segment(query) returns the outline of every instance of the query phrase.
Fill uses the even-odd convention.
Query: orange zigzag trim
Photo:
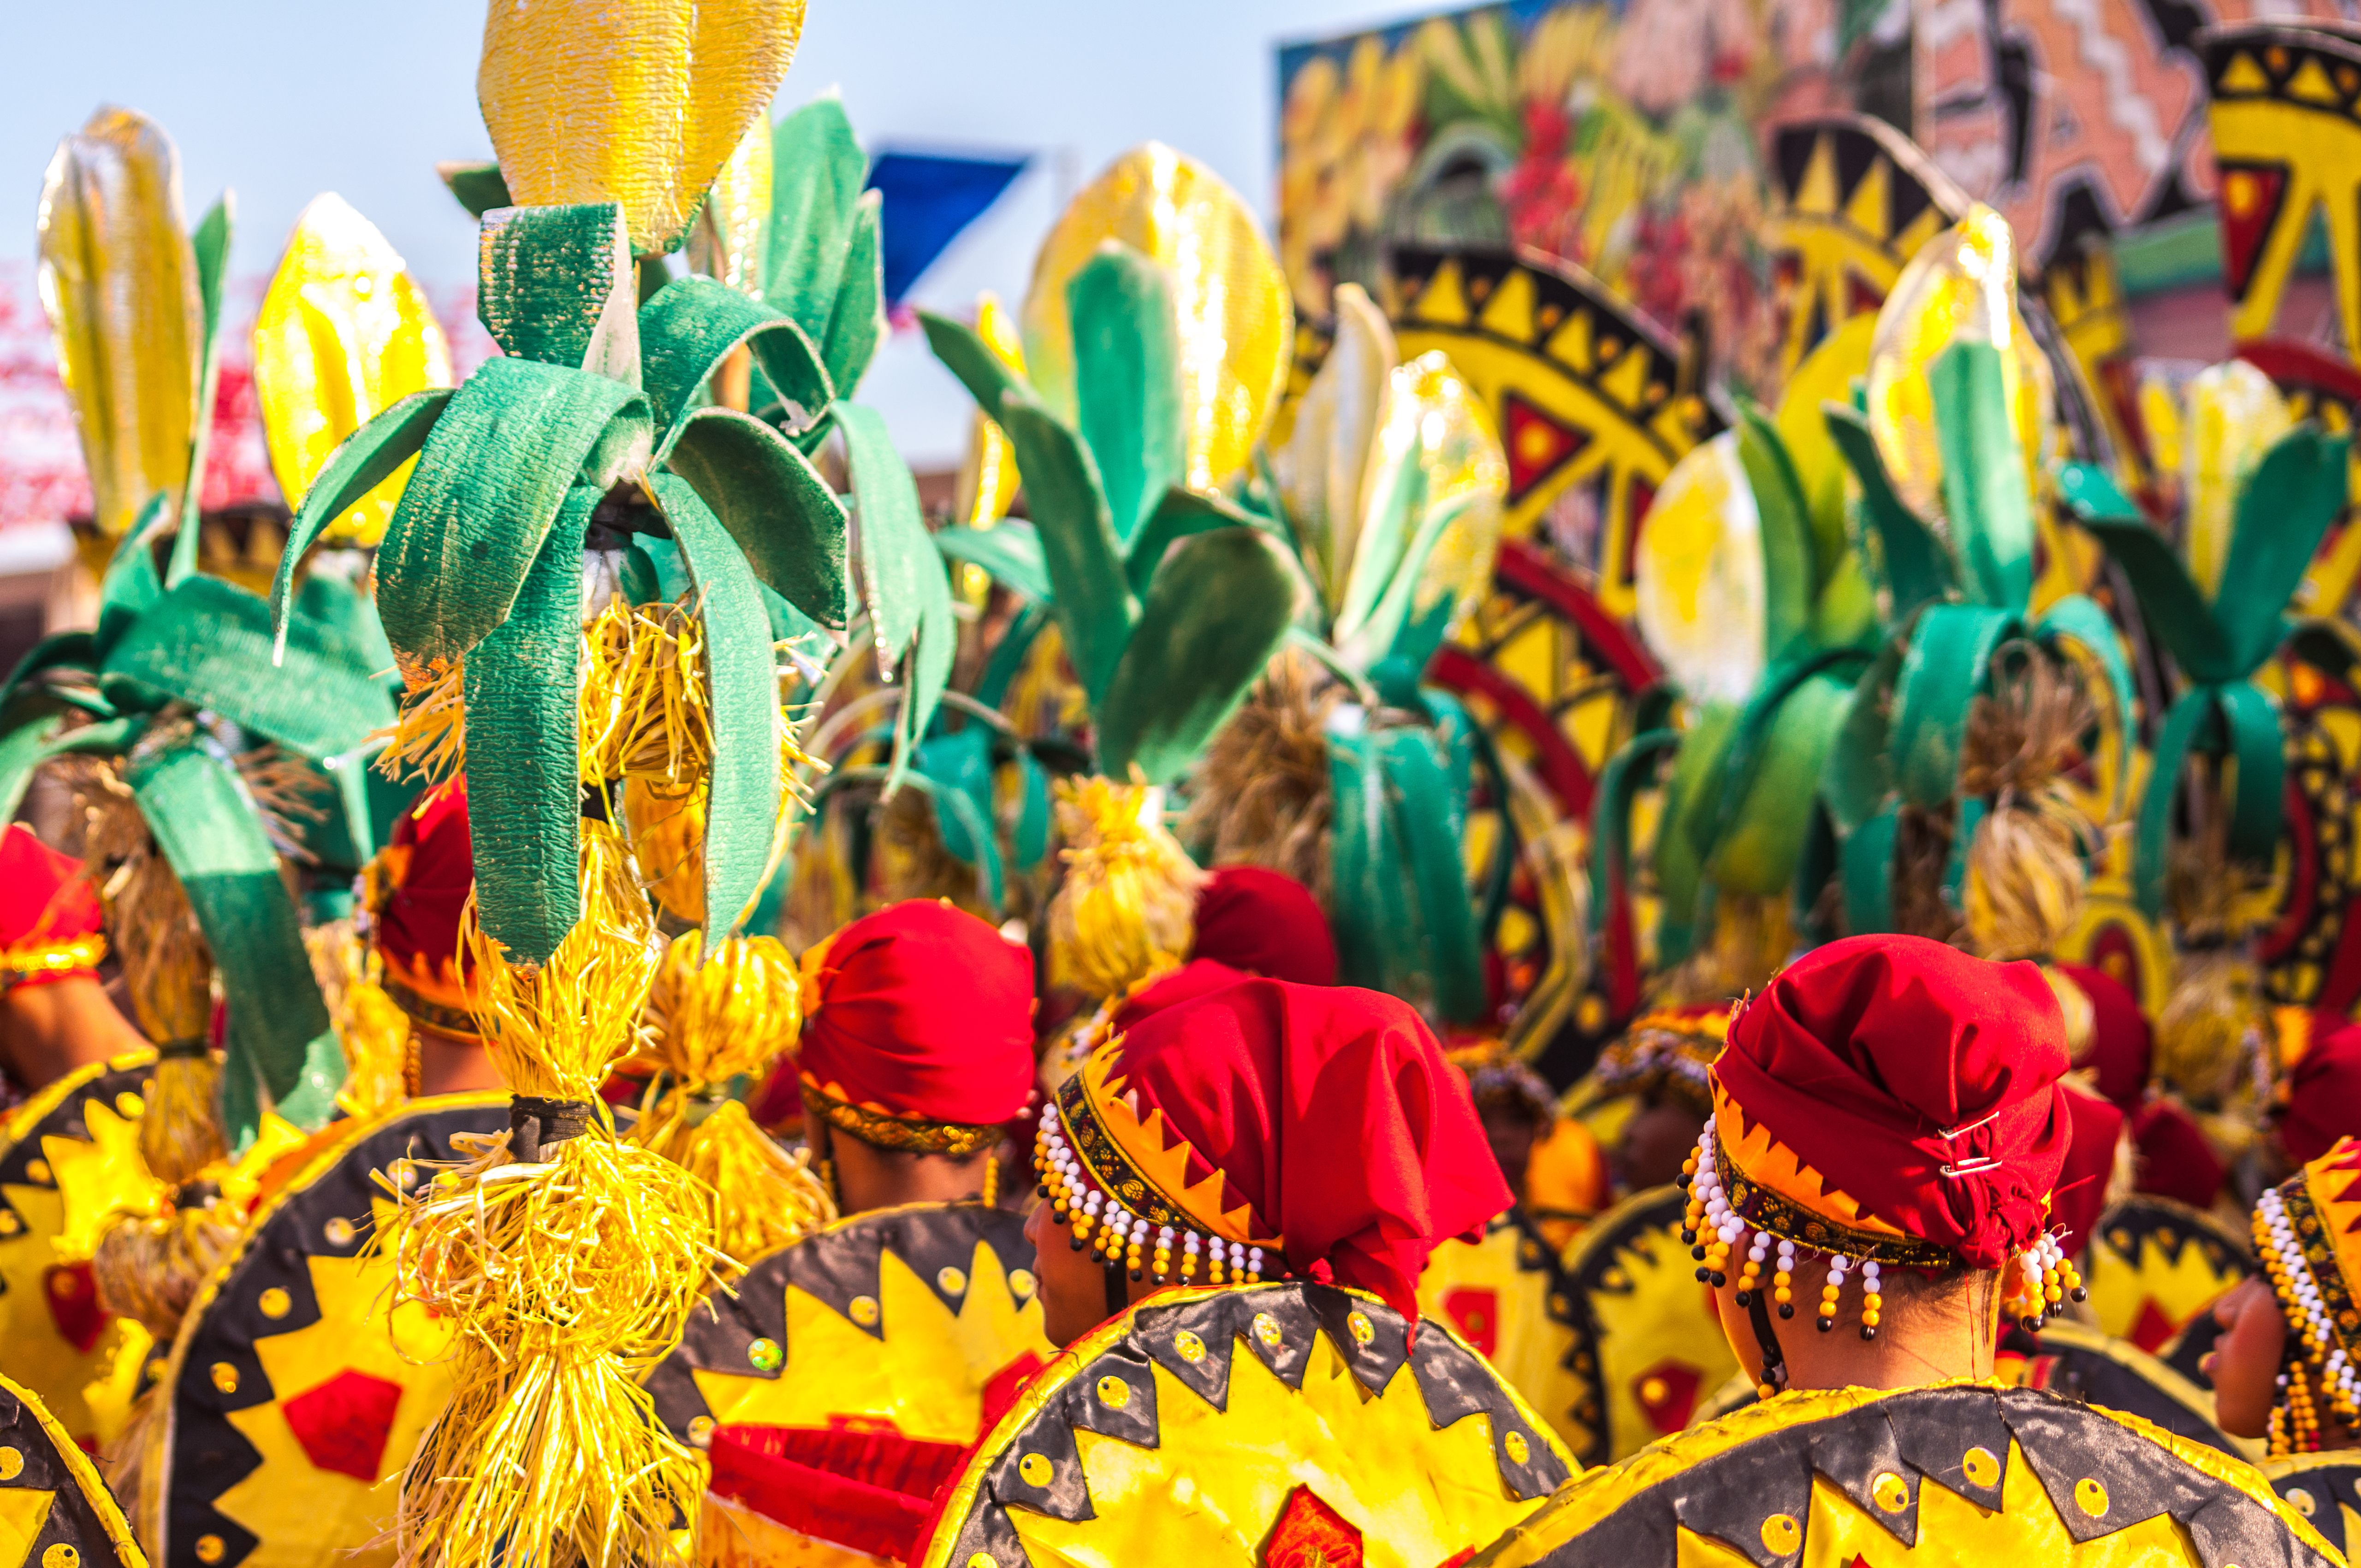
[[[1190,1214],[1211,1235],[1275,1252],[1284,1245],[1279,1237],[1261,1234],[1250,1202],[1225,1202],[1226,1179],[1217,1166],[1204,1159],[1209,1174],[1191,1182],[1188,1168],[1194,1148],[1166,1120],[1160,1108],[1151,1108],[1144,1119],[1138,1113],[1137,1091],[1114,1075],[1114,1063],[1121,1047],[1116,1043],[1095,1050],[1082,1069],[1084,1096],[1104,1130],[1140,1173],[1157,1186],[1170,1205]]]
[[[1748,1179],[1798,1205],[1850,1228],[1873,1234],[1905,1237],[1905,1232],[1870,1212],[1864,1205],[1839,1189],[1773,1136],[1766,1124],[1748,1115],[1738,1102],[1726,1094],[1717,1073],[1712,1080],[1717,1128],[1726,1155]]]

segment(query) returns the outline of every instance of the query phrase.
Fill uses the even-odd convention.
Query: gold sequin
[[[2291,1487],[2283,1495],[2286,1501],[2303,1516],[2309,1519],[2316,1514],[2317,1501],[2311,1492],[2301,1487]]]
[[[79,1551],[72,1545],[65,1542],[56,1542],[45,1550],[40,1560],[42,1568],[78,1568],[80,1558]]]
[[[194,1553],[201,1562],[210,1564],[220,1563],[225,1554],[225,1544],[220,1536],[209,1533],[200,1536],[193,1544]]]
[[[12,1446],[0,1446],[0,1480],[13,1480],[23,1470],[23,1457],[20,1451]]]
[[[941,1291],[948,1295],[956,1295],[963,1293],[967,1288],[968,1281],[965,1273],[956,1266],[946,1266],[938,1273],[937,1283]]]
[[[13,1211],[0,1209],[0,1235],[14,1235],[21,1229],[21,1222],[18,1217]]]
[[[855,1323],[863,1327],[873,1327],[880,1321],[881,1309],[875,1298],[863,1295],[853,1298],[848,1307],[849,1315]]]
[[[1526,1464],[1530,1457],[1530,1444],[1522,1432],[1510,1431],[1504,1439],[1504,1450],[1510,1463],[1520,1465]]]
[[[1792,1554],[1799,1549],[1801,1542],[1801,1529],[1799,1521],[1792,1515],[1776,1513],[1766,1518],[1761,1526],[1760,1536],[1765,1550],[1773,1554],[1782,1556]]]
[[[137,1120],[144,1113],[144,1102],[138,1094],[126,1090],[115,1096],[115,1106],[119,1114],[126,1120]]]
[[[1896,1472],[1882,1472],[1872,1481],[1871,1493],[1872,1499],[1880,1508],[1888,1513],[1897,1513],[1907,1508],[1910,1501],[1910,1490],[1906,1482]]]
[[[2110,1505],[2108,1495],[2103,1485],[2094,1478],[2084,1477],[2077,1482],[2074,1490],[2074,1497],[2078,1506],[2091,1518],[2097,1519],[2105,1516]]]
[[[1989,1488],[1998,1485],[2000,1478],[2000,1463],[1992,1452],[1980,1445],[1968,1449],[1962,1459],[1962,1469],[1967,1481],[1979,1487]]]
[[[343,1216],[335,1216],[324,1222],[323,1233],[329,1245],[341,1247],[351,1245],[357,1232],[352,1221]]]
[[[1111,1375],[1100,1377],[1096,1385],[1096,1396],[1102,1404],[1112,1409],[1121,1409],[1126,1408],[1132,1397],[1132,1391],[1128,1383],[1121,1377]]]
[[[258,1307],[264,1316],[275,1320],[284,1318],[291,1310],[291,1299],[288,1291],[281,1288],[273,1287],[263,1290],[258,1299]]]
[[[1031,1296],[1037,1288],[1037,1282],[1032,1271],[1021,1268],[1011,1270],[1007,1277],[1007,1283],[1013,1294],[1020,1298]]]
[[[235,1365],[225,1361],[213,1363],[209,1370],[210,1380],[217,1391],[225,1395],[236,1394],[239,1386],[239,1374]]]
[[[1038,1487],[1048,1486],[1053,1476],[1053,1466],[1046,1456],[1037,1453],[1028,1453],[1022,1455],[1018,1466],[1021,1478],[1028,1485]]]
[[[51,1170],[45,1159],[34,1158],[27,1164],[27,1179],[35,1185],[49,1185],[52,1179]]]
[[[1183,1330],[1177,1333],[1174,1340],[1174,1349],[1183,1360],[1192,1364],[1201,1362],[1207,1354],[1206,1347],[1201,1337],[1190,1331]]]
[[[1283,1333],[1278,1320],[1269,1312],[1257,1312],[1252,1320],[1251,1328],[1257,1339],[1267,1348],[1277,1349],[1282,1342]]]
[[[967,1568],[998,1568],[995,1559],[988,1552],[979,1551],[972,1555],[967,1561]]]
[[[1348,1314],[1347,1324],[1351,1336],[1356,1343],[1366,1345],[1371,1343],[1375,1336],[1374,1325],[1365,1312],[1356,1310]]]

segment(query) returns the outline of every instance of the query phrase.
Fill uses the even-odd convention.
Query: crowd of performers
[[[40,207],[43,286],[92,475],[95,624],[44,641],[2,690],[0,912],[0,1554],[42,1565],[588,1564],[1465,1563],[2340,1563],[2361,1500],[2361,1029],[2257,997],[2251,947],[2287,864],[2278,658],[2306,566],[2347,503],[2347,451],[2242,362],[2189,383],[2190,470],[2136,484],[2063,433],[2059,362],[2022,314],[2013,236],[1969,204],[1763,409],[1741,399],[1662,487],[1640,564],[1640,627],[1681,688],[1627,715],[1577,860],[1526,859],[1560,978],[1617,944],[1645,977],[1640,1007],[1582,1050],[1579,1010],[1490,952],[1504,861],[1477,827],[1550,841],[1497,738],[1426,674],[1490,584],[1509,469],[1491,416],[1445,356],[1402,354],[1384,310],[1348,286],[1312,368],[1268,248],[1239,198],[1170,148],[1127,154],[1060,218],[1022,309],[922,324],[980,411],[955,516],[928,518],[884,422],[854,395],[884,332],[877,205],[842,104],[826,96],[771,123],[801,5],[675,4],[637,16],[494,6],[478,83],[499,162],[444,170],[483,226],[480,317],[502,352],[461,380],[400,258],[335,197],[306,210],[257,323],[257,384],[291,522],[274,557],[199,510],[230,209],[186,225],[171,143],[137,114],[106,109],[60,146]],[[2123,865],[2180,956],[2156,1017],[2107,966],[2060,959],[2099,865]],[[2123,565],[2107,605],[2037,581],[2064,531]],[[2134,680],[2131,635],[2169,652],[2178,698]]]

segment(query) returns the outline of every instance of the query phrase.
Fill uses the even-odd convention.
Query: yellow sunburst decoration
[[[705,194],[768,104],[791,64],[804,24],[805,0],[620,0],[589,8],[558,0],[514,0],[489,7],[478,84],[480,104],[508,191],[520,206],[610,202],[622,205],[632,250],[642,257],[674,250],[685,236]]]
[[[425,296],[378,228],[333,192],[313,199],[299,219],[258,315],[254,334],[254,376],[270,463],[290,507],[298,505],[337,445],[374,414],[412,392],[452,384],[448,347]],[[329,527],[327,539],[368,546],[379,542],[413,466],[407,463]]]
[[[194,253],[185,227],[177,151],[160,126],[132,110],[104,106],[60,143],[44,178],[38,219],[38,283],[93,487],[94,518],[103,535],[119,537],[153,494],[164,491],[177,502],[187,482],[196,422],[203,319]]]
[[[1152,143],[1124,155],[1071,203],[1041,248],[1022,316],[1026,359],[1032,382],[1050,409],[1071,423],[1077,416],[1074,358],[1066,284],[1107,239],[1120,241],[1169,269],[1179,330],[1188,438],[1188,485],[1203,490],[1224,483],[1245,467],[1269,422],[1285,383],[1294,333],[1292,308],[1283,275],[1246,204],[1207,167],[1168,147]]]

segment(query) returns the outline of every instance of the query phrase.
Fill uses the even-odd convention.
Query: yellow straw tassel
[[[801,1022],[798,970],[784,945],[771,937],[734,938],[724,941],[710,960],[699,965],[702,933],[691,930],[671,942],[642,1015],[641,1058],[662,1073],[631,1136],[688,1171],[714,1190],[715,1246],[733,1259],[750,1261],[826,1224],[835,1217],[834,1204],[808,1167],[807,1151],[788,1155],[752,1122],[744,1105],[725,1093],[731,1079],[758,1073],[794,1045]]]
[[[543,1124],[539,1147],[520,1148],[516,1133],[457,1140],[474,1157],[407,1197],[387,1243],[395,1250],[398,1299],[420,1301],[454,1328],[454,1397],[405,1472],[396,1528],[397,1568],[500,1563],[508,1568],[675,1563],[675,1521],[693,1517],[702,1485],[697,1457],[664,1430],[635,1376],[673,1346],[719,1260],[709,1244],[712,1193],[658,1154],[620,1139],[596,1091],[609,1063],[624,1054],[658,961],[646,901],[633,882],[626,849],[608,824],[582,822],[583,916],[544,968],[513,967],[467,912],[464,937],[481,986],[475,1014],[493,1059],[518,1101],[564,1102],[586,1121],[571,1137]]]
[[[1065,878],[1049,910],[1051,982],[1098,999],[1122,995],[1144,977],[1183,961],[1194,944],[1194,901],[1206,876],[1156,818],[1161,794],[1138,782],[1126,786],[1099,776],[1057,784],[1057,817],[1064,847]]]
[[[336,1102],[349,1115],[368,1120],[399,1106],[410,1091],[408,1080],[409,1019],[381,986],[381,961],[370,946],[359,939],[350,920],[336,920],[305,930],[304,941],[346,1061],[346,1074]]]
[[[401,708],[392,730],[379,733],[389,740],[373,764],[386,777],[397,780],[416,776],[431,787],[449,781],[465,768],[464,662],[459,660],[417,660],[397,651],[396,663],[405,686]]]

